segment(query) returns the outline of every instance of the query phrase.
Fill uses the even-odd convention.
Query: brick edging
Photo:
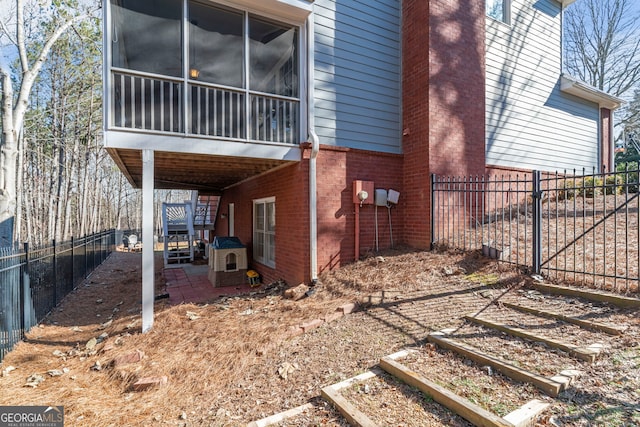
[[[285,339],[286,339],[301,335],[326,323],[330,323],[356,311],[358,311],[359,307],[356,303],[350,302],[338,306],[334,312],[326,314],[323,318],[317,318],[300,323],[300,324],[288,327],[288,328],[285,334]]]

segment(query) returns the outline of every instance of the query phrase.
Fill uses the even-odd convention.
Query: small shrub
[[[576,188],[580,183],[577,181],[567,179],[562,181],[561,184],[559,184],[557,192],[557,200],[560,201],[567,199],[573,199],[576,194]]]
[[[622,178],[623,184],[627,184],[627,192],[633,194],[638,193],[639,188],[638,171],[638,162],[630,162],[618,164],[616,168]],[[624,187],[622,191],[624,194]]]
[[[583,179],[579,184],[577,181],[577,194],[586,198],[593,198],[596,196],[601,194],[602,188],[602,178],[596,178],[589,176]]]
[[[606,195],[620,194],[624,193],[624,174],[617,174],[615,175],[608,175],[605,180],[605,186],[604,190]]]

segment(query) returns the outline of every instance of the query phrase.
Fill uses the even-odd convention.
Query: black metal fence
[[[35,249],[26,244],[20,250],[0,249],[0,362],[10,349],[24,337],[25,332],[42,319],[70,292],[110,255],[115,247],[115,229],[60,243],[54,240],[50,246]]]
[[[638,267],[640,260],[638,248],[640,233],[638,225],[639,207],[638,176],[640,172],[636,169],[619,172],[586,174],[566,173],[545,174],[535,171],[531,174],[485,177],[432,177],[432,244],[468,250],[482,250],[485,255],[524,267],[529,271],[592,287],[626,293],[640,293]]]

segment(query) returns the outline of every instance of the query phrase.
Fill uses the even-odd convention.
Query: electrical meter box
[[[357,180],[353,182],[353,203],[358,204],[369,205],[373,204],[374,183],[371,181],[367,181]],[[366,192],[368,197],[362,201],[358,196],[358,194],[363,191]]]

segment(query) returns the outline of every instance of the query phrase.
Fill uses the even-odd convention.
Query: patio
[[[248,283],[236,286],[215,287],[208,281],[208,264],[201,265],[186,264],[163,269],[163,274],[166,281],[166,290],[169,295],[169,300],[171,305],[177,305],[185,303],[204,303],[223,296],[232,296],[246,294],[260,290],[263,285],[251,287]]]

